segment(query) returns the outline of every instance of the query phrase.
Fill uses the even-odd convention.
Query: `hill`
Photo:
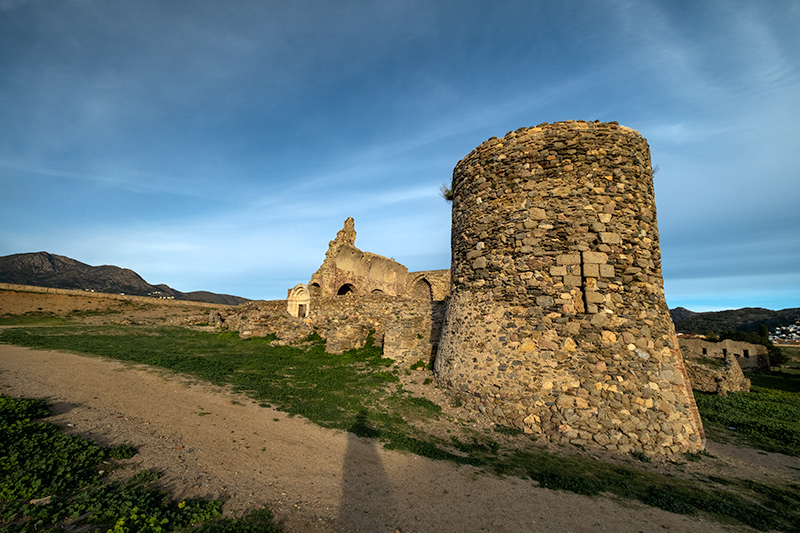
[[[135,296],[164,297],[171,297],[177,300],[201,301],[211,303],[237,305],[251,300],[236,296],[200,291],[183,293],[165,285],[151,285],[132,270],[111,265],[91,266],[68,257],[44,252],[15,254],[0,257],[0,282],[34,286],[93,291],[116,294],[122,293]]]
[[[711,333],[719,333],[725,331],[757,332],[761,324],[765,325],[771,332],[776,327],[794,324],[800,320],[800,308],[793,308],[776,311],[762,308],[746,308],[713,312],[696,313],[683,308],[679,307],[669,311],[677,331],[681,333],[696,333],[700,334]]]

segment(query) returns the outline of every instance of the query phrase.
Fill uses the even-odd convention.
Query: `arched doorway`
[[[425,278],[420,278],[413,285],[411,290],[410,297],[417,300],[424,300],[428,301],[432,300],[432,288],[429,282]]]
[[[291,316],[302,318],[307,317],[309,312],[310,298],[308,287],[304,284],[299,284],[290,290],[287,300],[287,310]]]

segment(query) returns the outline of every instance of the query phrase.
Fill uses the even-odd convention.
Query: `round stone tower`
[[[703,449],[703,432],[664,297],[650,156],[647,141],[634,130],[611,123],[569,121],[521,129],[486,141],[458,163],[453,174],[451,297],[434,369],[439,383],[496,422],[560,441],[618,451],[672,454]]]

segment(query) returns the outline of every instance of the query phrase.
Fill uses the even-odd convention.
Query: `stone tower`
[[[611,123],[569,121],[521,129],[483,143],[456,165],[453,175],[451,297],[434,369],[440,384],[495,421],[560,441],[624,452],[633,451],[668,454],[700,450],[703,446],[703,432],[664,297],[650,155],[647,141],[634,130]]]

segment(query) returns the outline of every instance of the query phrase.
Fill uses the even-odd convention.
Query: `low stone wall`
[[[209,313],[208,324],[232,331],[237,331],[242,338],[259,337],[264,337],[280,332],[280,336],[286,343],[298,341],[313,333],[313,329],[302,319],[295,318],[288,313],[285,300],[276,300],[274,301],[256,301],[230,308],[214,310]]]
[[[680,337],[679,342],[685,357],[708,357],[722,360],[729,354],[735,357],[742,371],[760,371],[769,370],[770,366],[768,351],[766,346],[728,339],[717,342],[711,342],[704,339]]]
[[[204,302],[200,302],[188,300],[179,300],[155,298],[150,297],[119,294],[104,293],[87,291],[23,285],[3,283],[0,283],[0,290],[46,294],[52,294],[73,296],[103,298],[124,301],[130,301],[160,305],[191,306],[213,309],[222,308],[230,308],[234,306]]]
[[[715,393],[724,396],[729,392],[750,392],[751,381],[744,376],[735,356],[728,354],[723,360],[709,359],[705,361],[695,360],[684,360],[693,390]]]
[[[281,343],[295,343],[315,332],[327,340],[326,351],[334,354],[365,346],[368,334],[372,330],[375,344],[383,347],[384,355],[395,360],[402,366],[408,366],[420,360],[430,363],[438,345],[445,308],[445,302],[393,297],[377,293],[360,296],[349,295],[312,299],[308,316],[300,318],[291,316],[287,311],[285,301],[263,301],[253,302],[230,309],[210,312],[209,323],[233,331],[238,331],[242,337],[265,336],[275,334]]]

